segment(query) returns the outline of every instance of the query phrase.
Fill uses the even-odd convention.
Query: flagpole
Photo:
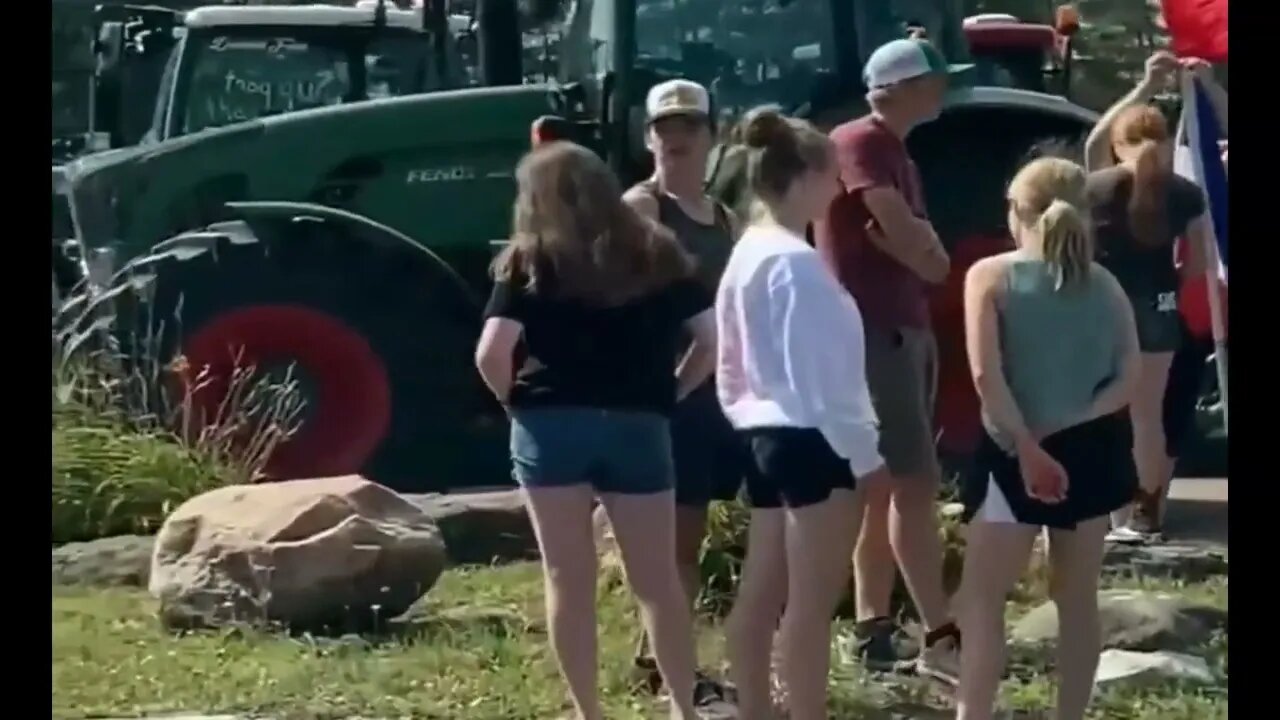
[[[1228,353],[1218,271],[1220,260],[1214,223],[1210,221],[1205,224],[1203,255],[1205,259],[1205,279],[1214,348],[1215,365],[1223,414],[1223,429],[1228,435]],[[1192,145],[1189,155],[1194,167],[1196,177],[1203,179],[1205,175],[1199,146],[1200,138],[1196,108],[1196,98],[1197,86],[1191,73],[1184,72],[1181,79],[1182,107],[1181,123]]]
[[[1205,273],[1208,290],[1208,301],[1215,352],[1214,356],[1222,408],[1223,426],[1224,433],[1228,434],[1228,397],[1227,346],[1219,279],[1217,271],[1219,260],[1215,241],[1212,237],[1212,222],[1210,226],[1206,257],[1208,261]]]

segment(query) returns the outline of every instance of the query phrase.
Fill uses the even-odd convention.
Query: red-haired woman
[[[1087,153],[1093,160],[1099,131],[1106,132],[1116,165],[1092,171],[1088,180],[1088,200],[1092,207],[1099,262],[1117,277],[1133,305],[1142,356],[1142,372],[1131,412],[1134,435],[1134,453],[1140,484],[1131,518],[1113,517],[1117,527],[1112,539],[1133,540],[1156,536],[1160,533],[1160,506],[1167,477],[1166,439],[1163,424],[1163,402],[1172,358],[1184,339],[1177,298],[1181,275],[1200,276],[1205,268],[1204,248],[1208,221],[1203,193],[1195,184],[1173,172],[1173,144],[1168,124],[1160,109],[1143,101],[1146,97],[1131,95],[1106,114],[1091,138]],[[1179,65],[1173,57],[1157,53],[1147,64],[1148,97],[1160,77],[1173,74]],[[1178,236],[1187,238],[1187,260],[1180,269],[1174,265],[1173,246]]]

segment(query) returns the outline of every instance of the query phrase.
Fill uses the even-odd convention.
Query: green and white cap
[[[897,39],[880,46],[869,57],[864,67],[863,78],[868,89],[884,88],[926,75],[947,75],[962,72],[971,68],[972,64],[950,65],[932,43],[918,39]]]

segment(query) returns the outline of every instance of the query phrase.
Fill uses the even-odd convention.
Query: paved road
[[[1174,481],[1171,487],[1164,531],[1168,539],[1201,542],[1225,546],[1227,542],[1228,516],[1228,499],[1227,478],[1179,478]]]

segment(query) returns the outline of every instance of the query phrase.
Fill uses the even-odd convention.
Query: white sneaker
[[[919,675],[931,678],[955,686],[959,685],[960,662],[959,647],[954,637],[945,637],[921,651],[916,661],[916,671]]]
[[[1136,545],[1145,543],[1148,539],[1147,535],[1138,531],[1126,524],[1112,529],[1105,537],[1105,542],[1111,543],[1131,545]]]

